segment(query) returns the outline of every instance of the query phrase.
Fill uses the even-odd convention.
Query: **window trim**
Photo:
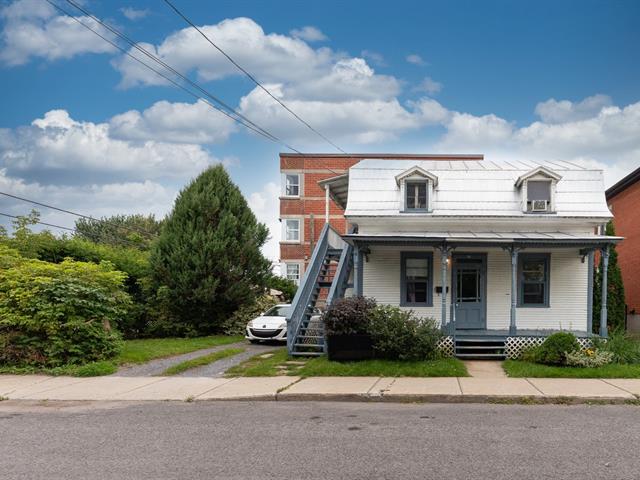
[[[302,243],[303,234],[302,227],[303,223],[301,218],[282,218],[283,224],[283,234],[282,243],[297,244]],[[287,222],[294,221],[298,222],[298,240],[287,240]]]
[[[290,172],[284,171],[286,172],[282,172],[282,177],[281,198],[295,199],[303,197],[303,174],[300,172]],[[287,188],[287,175],[297,176],[298,180],[298,195],[288,195],[286,190]]]
[[[433,301],[434,278],[433,261],[433,252],[406,251],[408,252],[400,252],[400,259],[401,263],[400,274],[400,279],[401,283],[400,288],[400,306],[421,307],[433,307]],[[418,258],[421,259],[425,258],[428,260],[427,273],[428,277],[427,284],[427,297],[426,302],[410,302],[406,301],[407,282],[406,281],[406,259]]]
[[[289,262],[285,261],[284,264],[284,278],[292,281],[297,284],[299,287],[302,276],[302,266],[300,262]],[[298,278],[295,280],[290,279],[288,275],[288,267],[290,266],[297,266],[298,268]]]
[[[550,263],[551,253],[518,253],[517,284],[517,307],[522,308],[550,308],[550,271],[551,265]],[[545,264],[544,295],[544,303],[538,304],[524,303],[523,261],[527,259],[539,259],[543,260]]]
[[[429,193],[430,187],[430,181],[427,179],[422,180],[416,179],[406,179],[404,182],[403,194],[403,198],[404,212],[407,213],[424,213],[429,211],[429,205],[430,197]],[[407,200],[408,191],[407,187],[411,185],[422,185],[423,183],[425,186],[425,208],[409,208]]]

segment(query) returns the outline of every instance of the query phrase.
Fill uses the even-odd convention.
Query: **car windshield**
[[[274,316],[287,317],[291,308],[288,306],[274,306],[263,314],[263,316]]]

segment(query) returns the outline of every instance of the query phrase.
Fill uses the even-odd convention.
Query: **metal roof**
[[[556,212],[552,217],[608,218],[612,216],[607,206],[605,197],[602,171],[590,169],[565,161],[534,162],[521,160],[504,162],[460,160],[453,161],[431,160],[384,160],[364,159],[349,169],[348,190],[345,215],[349,217],[400,216],[401,205],[400,190],[395,180],[396,176],[414,167],[418,167],[438,177],[438,185],[431,200],[432,213],[424,214],[433,217],[542,217],[550,214],[534,214],[523,213],[521,191],[515,184],[519,178],[542,166],[562,178],[557,182],[555,200]]]

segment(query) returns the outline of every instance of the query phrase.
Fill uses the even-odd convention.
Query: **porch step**
[[[481,337],[456,338],[455,345],[455,354],[457,358],[476,359],[485,359],[489,360],[502,359],[506,359],[505,350],[505,339],[501,338]]]
[[[294,351],[289,354],[292,356],[304,356],[308,357],[315,356],[321,356],[325,354],[322,352],[304,352]]]

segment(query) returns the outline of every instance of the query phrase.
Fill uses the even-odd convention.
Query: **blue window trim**
[[[425,307],[433,307],[433,290],[434,286],[433,265],[433,252],[401,252],[401,271],[400,306]],[[427,298],[426,302],[406,302],[406,295],[407,290],[406,279],[406,260],[414,258],[424,258],[428,259],[427,274],[428,274],[427,287]]]
[[[430,184],[428,179],[422,180],[417,180],[405,180],[404,185],[404,194],[403,213],[429,213],[429,204],[430,200],[429,189]],[[425,184],[426,186],[425,198],[426,204],[426,208],[408,208],[407,203],[407,195],[408,197],[407,185],[412,185],[421,184]]]
[[[550,253],[518,253],[518,275],[517,279],[518,283],[518,289],[517,306],[521,308],[549,308],[550,304]],[[544,270],[544,303],[538,304],[524,303],[523,274],[522,270],[524,260],[538,259],[543,260],[545,265]]]

